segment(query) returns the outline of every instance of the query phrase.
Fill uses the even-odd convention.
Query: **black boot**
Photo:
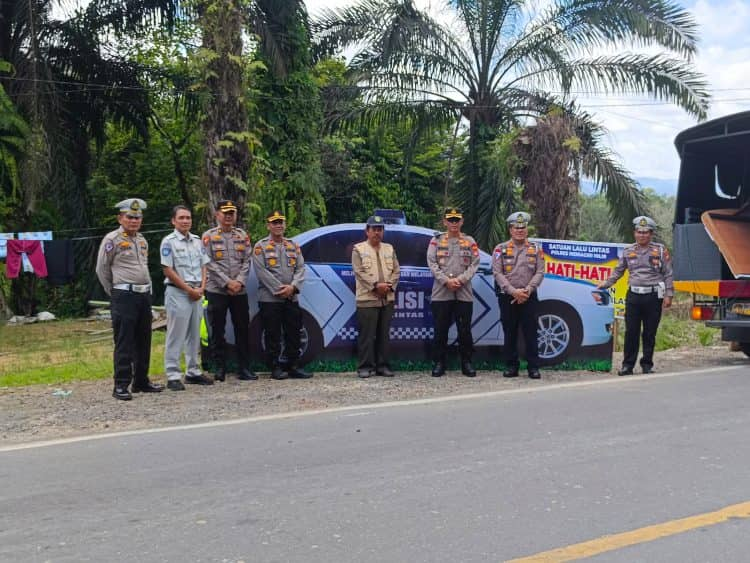
[[[442,361],[438,361],[433,363],[432,371],[431,375],[434,377],[440,377],[444,375],[445,375],[445,365]]]
[[[289,374],[285,371],[284,371],[280,365],[274,365],[271,374],[271,378],[275,380],[283,380],[288,378]]]
[[[241,368],[238,375],[238,379],[243,381],[250,380],[257,380],[258,376],[253,372],[247,368]]]
[[[216,382],[217,381],[224,382],[226,378],[226,370],[225,366],[222,365],[217,368],[214,374],[214,378]]]
[[[470,361],[466,361],[462,363],[462,374],[468,377],[475,377],[477,373],[475,369],[473,367]]]
[[[128,389],[127,385],[116,384],[112,394],[115,399],[127,401],[128,400],[132,400],[132,395]]]

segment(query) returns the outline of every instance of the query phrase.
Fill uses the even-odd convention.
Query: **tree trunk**
[[[244,89],[242,55],[243,12],[241,0],[207,0],[202,2],[200,22],[203,40],[203,47],[211,53],[211,58],[207,65],[208,100],[206,104],[203,126],[205,138],[205,164],[210,206],[214,210],[218,200],[227,199],[234,201],[239,209],[238,222],[242,223],[247,191],[246,183],[250,161],[250,153],[245,137],[248,127],[247,115],[244,105]]]
[[[519,136],[515,151],[525,164],[521,173],[524,200],[529,204],[536,236],[554,239],[567,239],[572,236],[575,225],[575,213],[578,205],[579,177],[577,170],[579,145],[572,124],[562,116],[552,114],[540,118],[535,126],[527,127]]]

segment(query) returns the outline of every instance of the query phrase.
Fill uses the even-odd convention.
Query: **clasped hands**
[[[392,290],[393,285],[389,282],[378,282],[375,286],[374,292],[380,297],[385,297],[388,293],[388,292]]]
[[[530,298],[531,292],[528,288],[521,289],[515,289],[510,293],[513,297],[512,304],[522,304],[526,302]]]
[[[228,294],[233,296],[239,294],[242,290],[244,286],[243,284],[236,280],[230,280],[226,285],[226,287]]]
[[[273,293],[274,296],[286,299],[290,298],[295,292],[295,286],[288,284],[283,284]]]

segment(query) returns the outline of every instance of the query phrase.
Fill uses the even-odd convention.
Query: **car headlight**
[[[605,289],[598,289],[591,292],[593,298],[597,305],[606,306],[611,303],[611,297],[609,291]]]

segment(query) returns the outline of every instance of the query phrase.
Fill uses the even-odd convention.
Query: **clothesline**
[[[78,237],[67,239],[68,240],[76,241],[98,239],[96,240],[101,240],[103,237],[103,235],[98,235],[96,236]],[[139,231],[140,234],[150,234],[170,232],[174,229],[158,229],[160,230]]]

